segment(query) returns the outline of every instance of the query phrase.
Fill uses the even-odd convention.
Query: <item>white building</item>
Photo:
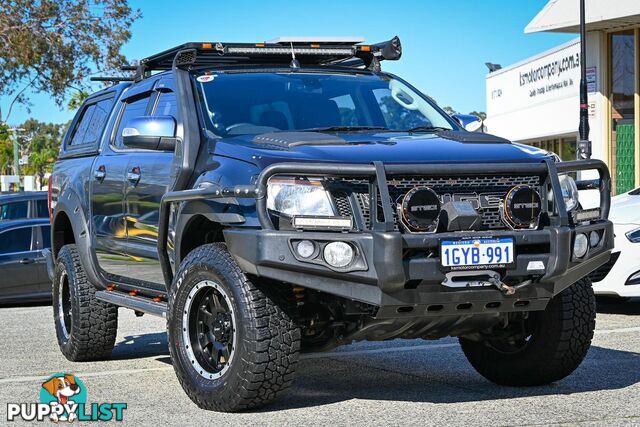
[[[587,44],[587,75],[589,98],[590,138],[593,143],[593,157],[604,160],[611,170],[614,194],[624,192],[640,185],[640,132],[635,131],[640,128],[640,0],[586,0]],[[576,155],[576,142],[578,138],[580,66],[580,43],[577,39],[491,73],[486,78],[486,124],[487,132],[556,152],[564,160],[574,159]],[[578,33],[579,2],[575,0],[550,0],[525,29],[526,33],[548,31]]]

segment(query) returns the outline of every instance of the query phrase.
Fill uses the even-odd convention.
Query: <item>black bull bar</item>
[[[289,162],[272,164],[264,169],[260,174],[255,185],[240,185],[223,188],[213,186],[194,189],[167,192],[162,198],[160,206],[157,250],[167,290],[173,281],[173,274],[167,250],[167,242],[170,208],[171,203],[208,199],[231,198],[250,198],[256,200],[256,214],[263,230],[275,230],[267,209],[266,191],[268,180],[275,175],[289,174],[320,177],[368,177],[370,181],[370,206],[382,205],[382,219],[377,216],[376,208],[371,211],[371,230],[389,232],[394,230],[393,210],[390,199],[387,181],[388,176],[401,175],[458,176],[483,174],[529,174],[547,176],[554,195],[554,213],[552,226],[569,226],[570,222],[562,194],[558,174],[562,174],[587,170],[598,170],[600,180],[578,181],[578,189],[598,189],[600,194],[600,219],[608,219],[611,201],[610,197],[611,181],[609,171],[604,162],[595,159],[558,162],[547,159],[538,163],[494,163],[414,164],[387,164],[377,161],[366,164],[306,163]]]

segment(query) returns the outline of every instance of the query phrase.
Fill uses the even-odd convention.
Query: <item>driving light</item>
[[[587,237],[584,233],[580,233],[576,235],[574,242],[573,251],[574,255],[578,258],[582,258],[587,254],[589,242]]]
[[[297,245],[296,250],[299,256],[303,258],[310,258],[315,252],[315,245],[312,241],[306,240],[301,240]]]
[[[331,266],[335,268],[340,268],[345,267],[350,264],[353,260],[354,256],[354,252],[351,246],[347,243],[338,241],[339,242],[332,242],[326,245],[323,252],[324,258],[327,263]]]
[[[313,180],[289,178],[273,178],[269,180],[267,188],[267,208],[274,211],[290,216],[302,215],[323,216],[335,216],[334,210],[328,194],[324,188],[320,180]]]
[[[542,200],[539,194],[533,187],[526,185],[517,185],[509,190],[504,199],[502,213],[503,218],[511,228],[535,228],[537,224],[542,211]]]
[[[633,243],[640,243],[640,228],[636,228],[636,229],[626,233],[626,236],[629,241]]]
[[[597,246],[600,241],[600,234],[596,231],[591,231],[590,235],[589,233],[589,238],[590,246],[593,248]]]
[[[559,176],[560,186],[562,194],[565,204],[567,211],[571,211],[577,207],[579,202],[579,193],[575,181],[571,176],[566,175]]]

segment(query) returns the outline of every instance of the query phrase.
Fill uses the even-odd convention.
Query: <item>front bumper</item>
[[[613,227],[610,221],[602,220],[594,224],[572,228],[568,227],[549,228],[537,231],[462,232],[421,235],[374,231],[361,233],[306,232],[246,229],[227,229],[224,233],[228,247],[242,269],[250,274],[298,285],[374,305],[379,307],[377,317],[417,316],[475,313],[540,310],[545,308],[548,300],[607,261],[613,246]],[[502,237],[514,237],[516,254],[516,265],[501,272],[503,281],[521,282],[532,279],[532,284],[516,291],[515,295],[508,295],[494,287],[488,286],[473,288],[452,289],[441,285],[446,274],[440,269],[440,257],[426,257],[427,253],[437,249],[441,238]],[[347,271],[337,271],[326,266],[298,259],[293,250],[292,241],[307,239],[321,242],[346,241],[357,247],[366,267]],[[581,260],[572,259],[572,245],[576,232],[588,233],[594,230],[600,230],[604,235],[598,246],[594,248]],[[545,270],[533,272],[527,269],[531,261],[544,262]],[[407,258],[404,254],[411,250],[414,256]],[[532,252],[530,248],[538,248],[539,252]]]

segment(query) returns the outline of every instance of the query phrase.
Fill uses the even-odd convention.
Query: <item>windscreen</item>
[[[208,127],[218,136],[228,136],[283,131],[320,130],[343,127],[348,129],[377,128],[381,130],[402,131],[419,128],[453,129],[453,124],[424,97],[399,80],[383,75],[340,74],[297,72],[269,73],[246,72],[205,73],[195,77],[201,93]]]

